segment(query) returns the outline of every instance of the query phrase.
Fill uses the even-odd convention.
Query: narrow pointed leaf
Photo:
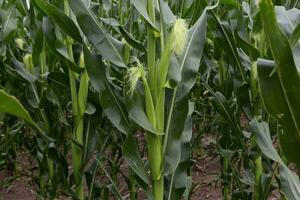
[[[11,5],[8,10],[3,10],[5,9],[0,10],[0,15],[2,15],[3,19],[1,27],[0,38],[0,40],[2,40],[6,42],[8,42],[12,36],[12,34],[16,31],[17,27],[17,20],[15,16],[15,6],[13,5]]]
[[[265,93],[275,92],[281,95],[273,95],[274,99],[270,102],[270,101],[264,103],[266,107],[269,106],[275,102],[281,107],[280,113],[276,113],[275,116],[283,126],[284,130],[284,134],[280,135],[282,147],[285,154],[290,161],[300,164],[300,158],[295,153],[296,148],[300,143],[300,114],[298,111],[298,106],[300,102],[300,78],[293,56],[289,41],[285,35],[281,31],[278,27],[273,4],[268,0],[262,0],[259,5],[260,7],[260,12],[263,25],[269,44],[272,53],[276,64],[274,69],[278,73],[271,75],[266,71],[270,70],[270,65],[258,65],[258,69],[259,83],[260,81],[262,95],[265,96],[265,100],[269,97],[264,94]],[[278,109],[273,105],[272,106],[273,109]],[[266,91],[271,89],[271,91]]]
[[[78,73],[82,72],[84,70],[81,68],[75,63],[73,58],[71,58],[67,51],[67,49],[64,43],[60,39],[56,37],[56,31],[54,25],[48,17],[44,17],[42,21],[42,28],[45,38],[47,42],[47,45],[53,53],[66,59],[66,60],[69,64],[70,69],[75,72]]]
[[[300,10],[295,8],[293,9],[287,10],[285,7],[281,6],[275,6],[275,10],[277,22],[280,28],[280,29],[290,41],[295,62],[296,65],[298,69],[299,72],[300,70],[300,56],[299,58],[300,50],[300,43],[298,43],[295,37],[296,37],[297,31],[297,26],[300,22]]]
[[[29,124],[36,128],[36,129],[40,131],[40,130],[36,123],[34,122],[29,113],[23,106],[15,97],[8,94],[4,91],[0,89],[0,112],[7,113],[18,117],[23,119],[24,120]]]
[[[73,21],[58,8],[44,0],[34,0],[34,1],[38,7],[55,21],[56,23],[64,32],[75,40],[79,42],[83,41],[82,40],[80,33],[77,27]]]
[[[101,21],[106,24],[115,28],[116,31],[121,33],[123,37],[126,41],[129,44],[133,47],[141,51],[146,52],[148,52],[147,51],[142,43],[141,43],[137,40],[127,31],[126,31],[125,27],[122,26],[116,19],[112,18],[100,18]]]
[[[82,31],[91,43],[101,55],[103,58],[108,60],[118,66],[122,67],[126,66],[123,59],[122,53],[124,44],[119,41],[113,37],[105,30],[90,9],[85,6],[81,0],[68,0],[71,8],[75,15],[78,23]]]
[[[133,171],[147,184],[149,184],[149,180],[148,180],[146,172],[145,172],[143,163],[140,155],[139,152],[138,146],[134,137],[132,133],[129,133],[126,138],[125,142],[123,146],[123,151],[124,157],[130,166]]]
[[[282,86],[277,72],[272,74],[271,74],[275,67],[275,63],[273,61],[263,60],[258,60],[257,64],[258,70],[258,78],[261,94],[262,99],[265,107],[269,114],[276,118],[282,126],[285,131],[279,135],[280,143],[283,151],[288,159],[299,164],[300,162],[299,156],[297,152],[299,148],[300,143],[297,129],[292,117],[284,91],[284,89]]]
[[[147,7],[147,0],[130,0],[130,1],[134,6],[136,9],[143,17],[154,29],[158,30],[160,29],[156,26],[155,22],[153,22],[148,14]]]
[[[140,91],[137,90],[133,95],[132,97],[129,97],[126,103],[129,114],[129,118],[131,119],[141,127],[146,130],[158,135],[163,135],[163,133],[158,132],[152,125],[149,120],[145,111],[143,102],[144,96],[145,95],[142,95]]]
[[[174,172],[174,178],[170,188],[169,193],[171,193],[171,196],[170,196],[172,200],[180,200],[188,184],[189,179],[188,170],[190,166],[191,145],[190,143],[192,136],[193,129],[192,114],[194,110],[194,103],[189,103],[189,110],[188,115],[186,119],[184,128],[181,140],[181,151],[180,162],[178,166]]]
[[[256,141],[259,147],[266,156],[274,161],[279,163],[280,174],[280,178],[282,186],[281,189],[283,193],[288,200],[296,200],[300,199],[300,186],[299,177],[287,167],[278,154],[273,144],[270,134],[269,128],[267,123],[265,122],[259,122],[255,119],[254,119],[250,122],[250,126],[252,130],[256,136]]]
[[[181,145],[181,138],[183,131],[186,117],[188,113],[188,99],[187,97],[188,93],[193,86],[195,82],[196,74],[199,68],[202,55],[203,49],[205,42],[207,22],[206,10],[205,10],[194,26],[189,29],[188,36],[188,40],[186,48],[182,55],[179,59],[179,64],[181,72],[181,81],[176,87],[173,92],[170,103],[170,107],[168,111],[169,115],[167,121],[165,137],[166,142],[165,142],[163,151],[164,155],[164,174],[166,175],[172,173],[176,168],[180,161]]]
[[[112,87],[108,81],[106,75],[106,67],[102,61],[97,56],[92,54],[86,46],[84,46],[84,59],[86,68],[92,85],[99,93],[100,97],[100,101],[106,115],[111,121],[122,133],[127,134],[129,127],[127,116],[124,107],[123,102],[121,102],[115,93]]]

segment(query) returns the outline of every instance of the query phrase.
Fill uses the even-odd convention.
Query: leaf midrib
[[[95,22],[99,29],[107,40],[117,55],[121,62],[122,60],[123,62],[123,59],[121,55],[119,53],[116,48],[111,41],[107,36],[107,35],[106,31],[103,30],[100,24],[96,19],[93,13],[90,12],[90,9],[89,9],[80,1],[81,6],[85,9],[86,9],[86,10],[91,17],[94,22]]]

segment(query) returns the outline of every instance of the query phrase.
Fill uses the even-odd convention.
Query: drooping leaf
[[[121,26],[119,26],[120,31],[122,35],[128,44],[129,44],[133,47],[137,49],[146,53],[147,51],[143,45],[144,44],[142,44],[138,41],[129,33]]]
[[[188,115],[185,122],[185,126],[183,132],[181,140],[181,151],[180,162],[174,173],[173,178],[173,180],[171,176],[171,181],[170,186],[169,193],[171,193],[170,198],[169,200],[180,200],[186,188],[189,184],[188,183],[190,180],[190,176],[189,178],[188,172],[190,164],[191,146],[190,142],[192,137],[193,127],[192,118],[192,114],[194,110],[194,105],[193,103],[189,103],[189,110]]]
[[[179,64],[181,73],[181,81],[176,87],[173,92],[170,102],[170,106],[168,110],[168,115],[166,127],[165,138],[165,143],[163,149],[164,158],[163,169],[163,173],[167,175],[173,172],[176,168],[180,162],[181,142],[181,138],[183,131],[186,117],[188,113],[188,99],[187,97],[188,93],[193,86],[195,82],[196,74],[199,68],[206,36],[207,19],[206,10],[215,8],[213,7],[207,7],[204,11],[201,16],[195,24],[189,29],[188,34],[188,38],[187,45],[185,50],[178,60],[179,60]]]
[[[293,32],[290,40],[291,42],[291,46],[294,47],[297,43],[300,38],[300,24],[298,25],[297,26]]]
[[[129,129],[129,125],[126,112],[125,111],[123,103],[118,98],[108,80],[106,76],[106,66],[98,56],[92,54],[88,48],[84,45],[84,59],[86,68],[92,85],[100,95],[100,101],[105,113],[118,130],[119,130],[126,135]]]
[[[73,21],[62,11],[58,8],[44,0],[33,0],[38,7],[55,21],[55,22],[64,32],[75,40],[79,42],[83,41],[82,40],[80,33],[77,27]]]
[[[0,41],[3,41],[8,42],[10,39],[12,35],[17,29],[17,20],[15,14],[15,6],[12,4],[9,8],[8,10],[1,9],[0,14],[3,18],[2,24],[1,27],[0,37]]]
[[[258,60],[257,65],[259,86],[260,88],[262,100],[267,112],[278,120],[285,132],[279,135],[280,143],[283,151],[288,159],[294,162],[299,163],[299,155],[297,154],[297,150],[300,144],[300,141],[296,125],[294,121],[286,98],[284,89],[282,85],[277,72],[272,74],[276,65],[273,61],[263,60]]]
[[[124,157],[133,171],[147,184],[149,184],[149,179],[148,181],[147,175],[144,169],[144,166],[142,161],[141,156],[139,153],[139,149],[135,139],[133,133],[128,133],[130,134],[127,134],[125,142],[123,146],[123,151]]]
[[[107,32],[102,26],[90,9],[85,6],[81,0],[68,0],[71,8],[75,15],[78,23],[82,31],[91,43],[101,55],[103,58],[108,60],[118,66],[122,67],[126,66],[123,59],[122,53],[124,44],[116,39]]]
[[[300,23],[300,10],[296,8],[291,9],[287,10],[284,6],[275,6],[274,8],[276,16],[277,22],[281,30],[285,33],[287,37],[291,37],[292,34],[297,25]]]
[[[281,188],[283,193],[287,199],[292,200],[296,200],[300,198],[300,186],[299,177],[287,167],[278,154],[276,150],[273,145],[268,125],[266,122],[259,122],[255,119],[254,119],[250,122],[250,126],[253,132],[255,133],[256,137],[256,141],[263,154],[274,161],[279,163],[280,174],[280,178],[282,186]]]
[[[299,58],[300,50],[300,43],[298,43],[295,37],[296,37],[297,33],[297,25],[299,25],[300,21],[300,10],[295,8],[288,10],[285,7],[281,6],[275,6],[276,19],[281,31],[283,32],[290,41],[291,46],[296,66],[297,66],[299,72],[300,70],[300,56]]]
[[[14,65],[14,69],[20,76],[26,80],[31,83],[34,83],[37,79],[37,77],[36,77],[26,70],[26,68],[23,63],[19,62],[16,58],[12,58],[12,62]]]
[[[56,31],[54,25],[51,20],[48,17],[44,17],[42,21],[42,28],[47,44],[50,49],[55,55],[60,56],[66,59],[66,60],[69,64],[70,69],[75,72],[79,73],[83,71],[82,68],[81,68],[75,63],[73,58],[71,58],[67,51],[66,45],[60,39],[56,37]]]
[[[243,81],[245,81],[244,69],[242,64],[239,58],[239,55],[236,47],[235,42],[232,31],[228,23],[221,23],[214,12],[213,10],[212,12],[212,16],[216,24],[217,29],[216,30],[214,34],[216,36],[216,40],[218,44],[222,46],[223,49],[225,49],[225,53],[229,56],[228,57],[231,61],[236,67],[240,74],[239,74],[242,78]]]
[[[115,27],[115,30],[119,32],[121,32],[120,33],[126,41],[129,44],[133,47],[141,51],[146,52],[148,52],[147,51],[142,43],[141,43],[137,40],[127,31],[126,31],[125,27],[122,26],[116,19],[112,18],[100,18],[100,20],[104,22],[106,24],[110,26]]]
[[[21,118],[38,130],[41,131],[37,124],[34,122],[29,113],[23,106],[15,97],[8,94],[4,91],[0,89],[0,112],[6,113],[17,116],[17,117]]]
[[[144,108],[143,99],[145,98],[141,91],[137,90],[132,96],[127,99],[127,107],[129,115],[129,118],[133,120],[135,122],[141,127],[146,130],[151,132],[151,133],[159,135],[163,135],[163,133],[158,132],[152,125],[149,120],[146,113]]]
[[[158,25],[157,27],[155,22],[151,20],[150,16],[148,15],[147,6],[147,0],[130,0],[130,1],[134,6],[136,9],[143,17],[154,29],[159,30]]]
[[[284,134],[280,135],[281,139],[280,140],[283,150],[288,159],[300,165],[300,158],[293,152],[299,147],[300,141],[300,114],[298,111],[298,106],[300,102],[300,96],[298,95],[300,91],[300,79],[289,42],[287,38],[278,27],[274,7],[271,1],[264,0],[259,3],[262,23],[265,31],[272,54],[275,60],[276,65],[273,64],[274,71],[278,73],[270,75],[272,66],[269,62],[258,62],[258,74],[260,86],[264,101],[264,104],[271,115],[278,119],[284,130]],[[270,96],[265,95],[267,92],[274,97],[270,102]],[[275,108],[276,103],[281,108]],[[276,92],[276,94],[272,94]]]

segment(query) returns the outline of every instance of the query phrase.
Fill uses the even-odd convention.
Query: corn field
[[[300,3],[296,0],[0,0],[0,199],[15,200],[27,198],[5,195],[5,191],[25,175],[30,181],[31,199],[55,199],[94,200],[98,199],[139,200],[175,200],[216,199],[218,198],[201,195],[201,182],[207,181],[206,176],[195,178],[195,171],[203,157],[212,157],[217,160],[214,185],[210,195],[220,192],[218,199],[230,200],[300,200],[300,111],[298,107],[300,102]],[[204,169],[203,175],[211,173],[210,169]]]

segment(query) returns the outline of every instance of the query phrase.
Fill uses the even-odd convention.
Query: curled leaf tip
[[[188,35],[188,26],[185,20],[183,19],[177,19],[175,22],[171,32],[171,41],[172,43],[171,48],[177,55],[181,55],[185,49],[186,47]]]

